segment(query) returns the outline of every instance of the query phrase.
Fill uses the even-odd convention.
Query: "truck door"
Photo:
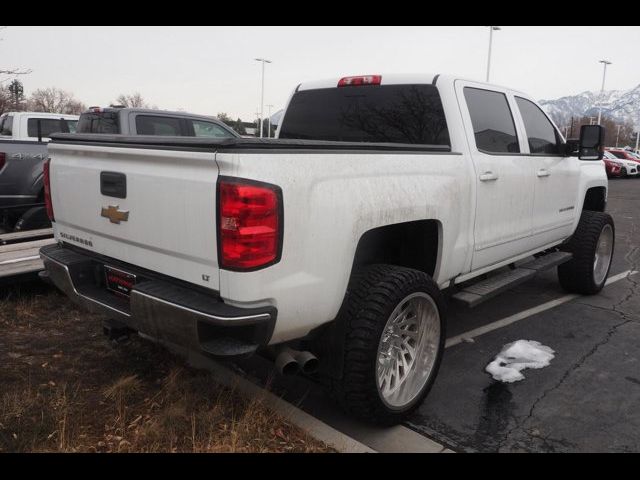
[[[534,167],[529,157],[523,154],[523,141],[518,134],[513,112],[515,105],[513,98],[507,91],[496,87],[457,81],[456,89],[476,176],[476,212],[474,230],[474,249],[472,261],[472,270],[477,270],[525,253],[532,248],[531,236],[533,227],[532,216],[534,193]]]
[[[534,181],[533,236],[538,245],[543,246],[565,239],[572,234],[573,221],[577,215],[580,169],[578,157],[564,157],[564,141],[554,125],[543,111],[532,101],[516,94],[515,99],[520,117],[521,117],[531,162],[535,170]]]

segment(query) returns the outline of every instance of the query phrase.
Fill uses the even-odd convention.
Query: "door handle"
[[[499,178],[497,174],[496,174],[491,171],[486,171],[479,176],[480,181],[486,182],[489,181],[494,181],[498,179]]]
[[[547,177],[551,175],[551,173],[549,170],[545,169],[541,169],[537,171],[537,176],[541,178],[542,177]]]

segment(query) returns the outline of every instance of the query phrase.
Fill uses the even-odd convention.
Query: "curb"
[[[190,352],[174,345],[170,345],[163,342],[166,347],[185,358],[189,364],[195,368],[204,369],[211,372],[216,381],[225,386],[236,389],[248,397],[261,398],[267,407],[285,418],[293,424],[307,432],[311,436],[342,453],[377,453],[373,449],[346,435],[259,386],[244,378],[214,360],[194,352]]]

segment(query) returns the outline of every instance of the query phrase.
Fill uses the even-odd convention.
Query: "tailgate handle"
[[[106,172],[104,171],[100,173],[100,190],[102,195],[123,199],[126,198],[127,191],[126,184],[126,174],[115,172]]]

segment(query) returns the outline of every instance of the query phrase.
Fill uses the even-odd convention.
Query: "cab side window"
[[[39,133],[38,128],[38,124],[40,124],[40,133],[43,138],[50,138],[51,134],[56,133],[69,133],[70,131],[68,122],[63,119],[41,118],[29,118],[27,122],[27,132],[29,137],[37,138]]]
[[[136,118],[136,128],[138,135],[165,136],[182,136],[181,120],[179,118],[159,116],[149,115],[138,115]]]
[[[520,97],[515,97],[519,109],[523,120],[527,136],[528,143],[531,154],[539,154],[557,155],[561,154],[562,141],[553,125],[539,107],[535,103]]]
[[[222,127],[214,123],[205,121],[193,120],[192,122],[194,133],[196,137],[219,138],[233,138],[233,135]]]
[[[487,153],[519,153],[520,149],[514,120],[505,94],[493,91],[469,87],[464,87],[464,95],[469,111],[474,132],[477,150]]]

